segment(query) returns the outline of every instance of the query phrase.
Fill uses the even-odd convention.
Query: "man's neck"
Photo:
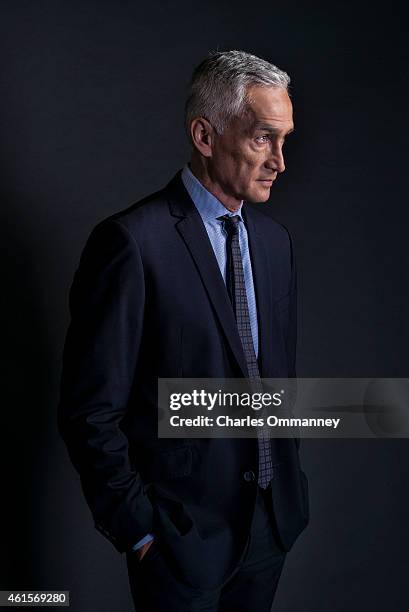
[[[207,171],[206,167],[198,162],[192,157],[192,158],[188,165],[191,171],[204,187],[208,191],[221,202],[222,205],[231,212],[236,212],[241,209],[242,200],[238,200],[232,196],[225,194],[221,187],[211,179]]]

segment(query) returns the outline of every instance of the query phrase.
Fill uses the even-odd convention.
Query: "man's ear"
[[[214,130],[210,123],[204,117],[197,117],[191,122],[190,131],[193,146],[205,157],[211,157],[214,134]]]

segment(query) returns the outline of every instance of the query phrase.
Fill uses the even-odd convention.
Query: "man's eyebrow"
[[[259,130],[266,131],[272,134],[276,134],[280,132],[277,128],[273,128],[273,127],[267,124],[261,123],[257,123],[255,127],[255,130]],[[286,132],[286,136],[293,132],[294,132],[294,128],[292,128]]]

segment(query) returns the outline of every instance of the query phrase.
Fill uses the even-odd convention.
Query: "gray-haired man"
[[[136,609],[146,612],[240,611],[269,612],[287,551],[308,522],[307,480],[299,465],[297,439],[278,439],[262,444],[256,439],[158,439],[157,434],[157,378],[295,377],[296,311],[295,263],[288,231],[248,203],[267,201],[273,181],[285,170],[282,148],[286,137],[293,129],[292,105],[288,93],[289,76],[270,63],[239,50],[212,54],[194,70],[186,106],[186,130],[193,148],[190,163],[162,190],[97,225],[88,240],[70,294],[72,320],[65,345],[59,423],[98,529],[127,557],[129,578]]]

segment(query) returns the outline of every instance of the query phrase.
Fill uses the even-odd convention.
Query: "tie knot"
[[[232,216],[226,215],[223,216],[218,219],[221,219],[224,223],[224,227],[228,235],[228,236],[232,236],[237,235],[239,230],[240,217],[241,216],[237,215]]]

